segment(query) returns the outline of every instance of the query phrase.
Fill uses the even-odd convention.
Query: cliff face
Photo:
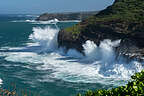
[[[86,40],[90,40],[94,41],[98,46],[101,40],[108,39],[114,40],[121,39],[121,43],[119,47],[117,48],[117,52],[120,54],[127,55],[132,58],[132,54],[134,54],[133,57],[137,58],[141,58],[144,54],[144,42],[143,44],[144,38],[144,0],[115,0],[114,4],[113,5],[108,7],[97,14],[88,18],[89,19],[84,20],[78,24],[69,28],[67,28],[63,30],[60,31],[59,34],[58,38],[59,46],[64,46],[69,49],[70,48],[75,48],[80,51],[84,50],[82,48],[82,44],[85,43]]]
[[[94,11],[90,12],[75,12],[71,13],[73,12],[69,13],[50,13],[52,14],[45,13],[39,16],[36,20],[41,21],[46,21],[51,20],[56,18],[61,21],[68,20],[82,20],[87,18],[88,17],[93,15],[97,13],[97,11]]]

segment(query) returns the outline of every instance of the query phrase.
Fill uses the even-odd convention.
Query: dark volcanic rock
[[[41,21],[46,21],[51,20],[56,18],[61,21],[68,20],[81,20],[86,19],[86,18],[95,14],[99,12],[95,11],[91,11],[93,12],[75,12],[71,13],[73,12],[69,13],[54,13],[48,14],[50,13],[45,13],[39,16],[36,20]]]
[[[88,18],[89,19],[84,20],[78,24],[69,28],[64,29],[59,32],[58,40],[59,46],[64,46],[68,49],[71,48],[75,48],[82,52],[82,44],[85,43],[86,40],[90,40],[94,41],[98,46],[103,39],[109,39],[114,40],[121,39],[121,42],[119,47],[117,48],[116,49],[119,55],[125,55],[131,58],[136,58],[141,59],[144,55],[144,0],[115,0],[114,4],[111,6],[110,6],[104,10],[95,15]]]

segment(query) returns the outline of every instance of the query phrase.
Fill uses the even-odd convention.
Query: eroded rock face
[[[102,11],[98,14],[90,17],[88,19],[84,20],[78,24],[70,28],[66,28],[66,29],[60,31],[58,38],[59,46],[64,46],[68,49],[71,48],[75,48],[79,50],[80,51],[82,51],[82,44],[85,43],[86,40],[90,40],[94,41],[98,46],[103,39],[109,39],[114,40],[121,39],[120,47],[116,48],[118,54],[122,55],[126,55],[131,58],[136,58],[141,59],[144,55],[144,6],[144,0],[116,0],[113,5]]]

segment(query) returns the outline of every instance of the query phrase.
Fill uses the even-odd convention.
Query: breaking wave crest
[[[35,42],[39,44],[40,47],[41,45],[41,50],[44,51],[53,51],[57,49],[58,48],[57,39],[58,34],[59,30],[57,29],[53,29],[49,27],[47,27],[43,29],[39,27],[34,27],[33,30],[33,35],[32,33],[29,37],[29,39],[33,40],[33,42]]]
[[[79,52],[77,50],[73,49],[68,50],[67,53],[66,53],[64,48],[58,48],[57,38],[59,30],[48,27],[44,28],[37,27],[33,28],[33,33],[28,37],[34,42],[30,44],[27,46],[32,46],[30,47],[23,48],[19,50],[26,50],[26,48],[28,48],[27,50],[33,50],[30,52],[22,52],[24,51],[18,52],[8,52],[5,59],[12,62],[33,63],[38,63],[41,65],[37,65],[35,69],[38,70],[52,70],[52,73],[48,75],[44,76],[45,82],[48,78],[47,77],[55,78],[64,80],[70,82],[75,82],[92,83],[113,84],[119,85],[120,82],[117,81],[124,80],[128,80],[132,74],[133,75],[136,72],[140,72],[143,68],[142,63],[136,61],[132,61],[128,63],[123,59],[118,60],[114,59],[116,58],[115,47],[119,46],[120,40],[113,41],[106,39],[108,40],[101,41],[100,46],[97,46],[94,42],[89,40],[84,44],[83,45],[85,56],[84,56]],[[27,65],[27,69],[28,68],[32,67],[29,65]],[[43,52],[45,54],[39,54],[39,52]],[[39,46],[35,51],[35,47],[36,47]],[[37,45],[33,44],[37,43]]]
[[[3,83],[1,82],[3,82],[1,78],[0,80],[0,87]]]

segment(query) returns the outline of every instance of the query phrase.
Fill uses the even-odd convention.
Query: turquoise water
[[[96,51],[94,48],[97,46],[91,41],[87,42],[84,47],[85,51],[88,55],[85,57],[74,49],[70,50],[66,55],[64,52],[64,48],[60,49],[57,48],[56,38],[57,30],[65,28],[71,26],[77,23],[73,21],[65,22],[59,22],[55,25],[47,22],[43,23],[43,22],[30,21],[25,19],[34,19],[32,18],[24,18],[22,19],[13,18],[9,19],[0,19],[0,76],[0,80],[2,80],[0,87],[7,89],[12,86],[12,83],[16,85],[17,90],[18,94],[22,90],[29,90],[35,94],[40,94],[40,96],[75,96],[75,94],[91,89],[93,90],[101,88],[109,89],[108,88],[114,87],[125,84],[131,75],[135,72],[142,70],[142,64],[135,61],[131,62],[135,67],[128,67],[127,68],[128,64],[123,64],[124,61],[118,62],[119,64],[104,65],[105,67],[101,66],[103,64],[110,64],[106,60],[111,58],[113,56],[108,56],[108,58],[97,60],[100,58],[90,58],[93,57],[99,57],[94,54],[89,53],[92,51]],[[106,50],[104,46],[109,46],[105,41],[101,45],[100,49]],[[112,48],[109,48],[107,52],[113,53]],[[115,42],[107,41],[113,44]],[[119,80],[117,76],[121,76]],[[95,63],[90,62],[95,60]],[[136,70],[135,66],[139,67]],[[97,54],[99,52],[99,51],[95,53]],[[49,37],[53,37],[52,39]],[[39,45],[36,44],[39,43]]]

